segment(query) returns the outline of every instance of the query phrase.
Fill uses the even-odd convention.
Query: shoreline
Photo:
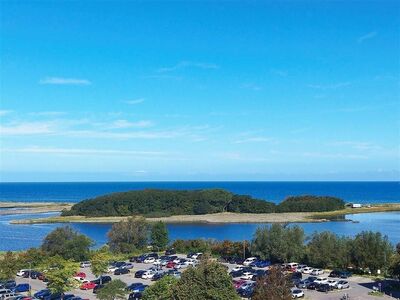
[[[0,216],[5,215],[9,215],[32,214],[39,213],[56,212],[60,212],[63,210],[68,210],[72,207],[73,203],[68,203],[46,202],[12,202],[6,201],[8,202],[0,202]]]
[[[346,208],[341,210],[326,212],[299,212],[258,214],[248,213],[228,213],[228,212],[212,214],[198,215],[178,215],[166,217],[150,218],[145,219],[150,222],[162,221],[166,223],[185,224],[195,223],[212,224],[247,223],[308,223],[327,222],[332,221],[342,216],[352,214],[400,211],[400,203],[388,203],[384,204],[376,204],[370,207],[354,208]],[[32,219],[12,220],[10,224],[34,224],[57,223],[115,223],[130,217],[128,216],[102,217],[68,216],[66,217],[59,216],[51,217]],[[70,208],[72,204],[48,203],[44,203],[33,205],[20,202],[17,206],[18,210],[8,210],[0,211],[0,215],[25,214],[51,212],[55,212]],[[0,203],[0,208],[5,208],[4,203]],[[346,222],[352,220],[342,220]]]

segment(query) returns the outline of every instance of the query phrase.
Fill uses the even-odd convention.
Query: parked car
[[[138,292],[134,293],[130,293],[128,299],[129,300],[138,300],[142,299],[142,294],[141,292]]]
[[[294,289],[296,290],[292,290],[292,297],[293,299],[297,298],[301,298],[304,297],[304,293],[303,291],[299,289]]]
[[[0,297],[5,294],[7,294],[13,292],[9,289],[8,289],[2,288],[4,289],[0,289]]]
[[[111,277],[106,275],[104,275],[100,276],[100,277],[96,279],[91,281],[92,282],[96,284],[104,284],[109,282],[113,279]]]
[[[156,260],[156,258],[154,257],[147,257],[143,262],[143,263],[148,264],[154,263]]]
[[[325,277],[319,277],[313,281],[315,282],[313,283],[320,284],[326,284],[328,281],[329,280]]]
[[[175,262],[171,261],[169,261],[166,265],[167,268],[174,268],[176,264]]]
[[[253,278],[254,274],[251,272],[245,272],[239,277],[242,279],[247,280],[251,280]]]
[[[327,283],[329,285],[333,288],[336,288],[338,281],[334,280],[330,279],[332,280],[328,280]]]
[[[30,276],[32,280],[33,279],[39,279],[42,274],[41,272],[36,271],[32,271]]]
[[[315,290],[319,285],[320,284],[313,282],[309,282],[311,283],[307,284],[306,288],[311,290]]]
[[[333,286],[332,288],[329,284],[319,284],[316,289],[317,291],[322,292],[326,292],[326,293],[333,290]]]
[[[97,294],[99,290],[105,286],[105,284],[100,284],[96,285],[93,289],[93,293],[96,294]]]
[[[128,290],[134,293],[143,292],[148,286],[149,285],[145,285],[142,283],[134,283],[130,285],[127,287],[127,291]]]
[[[344,280],[341,280],[337,282],[336,288],[339,289],[343,289],[348,288],[350,287],[349,282]]]
[[[17,285],[13,288],[13,292],[17,293],[26,292],[30,291],[31,289],[30,285],[26,283],[22,283]]]
[[[122,266],[121,267],[121,268],[130,269],[131,269],[135,266],[131,263],[126,263]]]
[[[17,297],[21,295],[15,292],[8,292],[10,293],[5,293],[1,295],[1,299],[4,300],[12,300]]]
[[[91,266],[91,263],[88,261],[83,261],[85,262],[81,262],[80,265],[81,268],[86,268]]]
[[[130,273],[130,270],[125,268],[119,268],[118,270],[117,268],[114,272],[114,275],[121,275]]]
[[[334,277],[338,278],[347,279],[347,278],[352,276],[352,273],[347,271],[337,270],[333,270],[329,275],[329,277]]]
[[[304,274],[310,274],[313,270],[313,268],[309,267],[305,267],[301,269],[301,272]]]
[[[290,273],[292,274],[290,275],[293,280],[293,278],[302,279],[302,273],[300,272],[292,272],[294,273]]]
[[[243,270],[240,270],[236,271],[232,271],[228,274],[231,275],[233,278],[240,277],[243,275],[243,272],[244,274]]]
[[[16,285],[16,281],[14,280],[9,280],[4,283],[4,288],[7,289],[13,289]]]
[[[314,276],[321,275],[324,273],[324,270],[320,269],[313,269],[311,273],[311,275],[316,275]]]
[[[22,269],[20,270],[15,274],[19,277],[21,277],[25,274],[24,273],[32,271],[28,269]]]
[[[96,284],[97,283],[91,282],[85,282],[87,283],[83,283],[80,287],[81,290],[87,290],[95,288]]]
[[[233,281],[233,285],[236,290],[240,288],[240,287],[248,281],[241,279],[237,280],[235,280]]]
[[[271,262],[266,260],[258,260],[249,265],[252,266],[260,268],[264,268],[267,267],[271,265]]]
[[[39,291],[35,293],[34,292],[34,297],[38,299],[44,299],[46,297],[50,296],[51,293],[49,289],[44,289]]]
[[[248,266],[252,263],[256,261],[258,259],[255,257],[249,257],[251,258],[247,258],[243,263],[244,266]]]
[[[145,270],[139,270],[135,272],[134,277],[137,278],[142,278],[142,275],[147,271]]]
[[[74,274],[74,277],[86,278],[86,273],[82,272],[78,272]]]
[[[146,270],[144,274],[143,272],[142,279],[152,279],[152,277],[157,273],[153,270],[147,270],[147,272]]]
[[[176,250],[174,248],[169,248],[171,249],[168,249],[165,251],[165,255],[171,255],[176,254]]]
[[[301,280],[296,286],[299,288],[302,288],[303,289],[308,287],[306,286],[312,282],[314,282],[309,280],[310,279],[303,279],[305,280]]]

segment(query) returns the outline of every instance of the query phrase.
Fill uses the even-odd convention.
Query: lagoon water
[[[38,201],[75,202],[107,193],[148,188],[171,189],[188,189],[223,188],[239,194],[246,194],[271,201],[278,202],[291,195],[302,195],[306,194],[338,196],[349,202],[370,203],[400,202],[400,182],[394,182],[110,182],[108,183],[0,183],[0,201],[16,201],[33,202]],[[390,212],[388,213],[380,213],[348,215],[347,218],[357,222],[344,222],[302,223],[298,224],[308,235],[316,231],[323,231],[328,230],[341,235],[352,236],[364,230],[379,231],[388,236],[393,244],[400,242],[400,212]],[[43,213],[34,215],[14,215],[0,216],[0,251],[9,250],[21,250],[40,245],[44,236],[61,224],[11,225],[10,220],[39,217],[43,217]],[[179,239],[208,238],[220,240],[226,239],[237,240],[251,239],[252,236],[259,224],[168,224],[169,231],[171,240]],[[96,246],[102,246],[107,240],[106,234],[110,230],[111,224],[82,224],[76,223],[70,225],[75,229],[89,236],[96,242]]]
[[[296,224],[302,227],[307,235],[309,235],[316,231],[331,231],[341,235],[352,236],[364,230],[379,231],[388,236],[389,240],[394,244],[400,242],[400,212],[387,212],[383,213],[377,213],[348,215],[347,218],[357,222],[356,223],[339,221],[318,223],[302,223]],[[14,215],[0,216],[0,232],[1,238],[0,251],[9,250],[21,250],[40,245],[44,237],[52,230],[62,224],[13,225],[9,223],[12,220],[26,218],[43,217],[43,213],[34,215]],[[229,239],[238,241],[248,239],[250,239],[258,226],[269,225],[267,224],[248,224],[167,224],[170,236],[170,240],[181,239],[208,238],[219,240]],[[93,239],[98,247],[106,243],[107,237],[107,232],[111,229],[111,224],[72,223],[70,226]],[[56,215],[54,212],[45,215]]]

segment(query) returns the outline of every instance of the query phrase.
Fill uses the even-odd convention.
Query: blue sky
[[[218,2],[38,1],[1,1],[1,33],[0,157],[2,181],[183,180],[399,180],[399,140],[400,3],[396,1],[268,1]]]

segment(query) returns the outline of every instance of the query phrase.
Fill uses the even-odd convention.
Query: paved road
[[[350,296],[350,300],[387,299],[395,299],[392,297],[386,296],[378,298],[367,294],[371,291],[372,285],[377,285],[369,279],[361,277],[354,276],[348,279],[350,283],[350,288],[345,290],[335,290],[328,293],[323,293],[311,290],[304,290],[305,294],[305,299],[320,300],[338,300],[346,293]],[[134,278],[134,273],[138,270],[148,269],[153,266],[150,264],[138,263],[134,263],[134,267],[129,274],[121,275],[118,276],[109,274],[114,279],[119,278],[128,285],[135,282],[141,282],[149,285],[154,283],[153,281],[144,279]],[[96,295],[90,290],[84,290],[76,289],[70,292],[85,299],[96,299]],[[33,292],[46,288],[46,284],[39,280],[34,280],[30,280]],[[83,268],[79,271],[87,273],[87,279],[92,281],[96,277],[91,273],[90,268]],[[17,283],[28,283],[28,279],[22,278],[16,278]],[[230,270],[236,265],[226,264]],[[329,274],[327,273],[320,276],[326,276]],[[307,275],[302,277],[307,278]]]

